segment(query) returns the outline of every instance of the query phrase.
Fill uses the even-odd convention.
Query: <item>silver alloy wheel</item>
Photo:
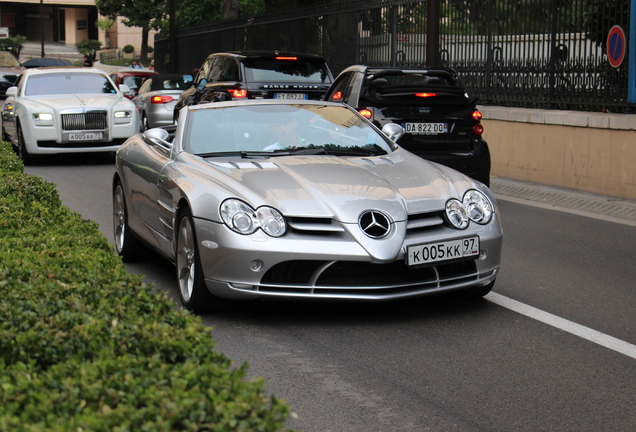
[[[196,252],[192,225],[190,217],[184,216],[181,220],[178,232],[177,247],[177,268],[180,292],[184,302],[189,302],[193,294],[195,281],[196,261]]]
[[[116,251],[121,254],[123,250],[125,241],[126,221],[126,214],[125,201],[123,191],[121,184],[117,184],[114,194],[113,205],[113,223]]]

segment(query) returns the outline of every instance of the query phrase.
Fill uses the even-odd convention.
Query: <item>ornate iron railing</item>
[[[439,49],[442,65],[456,68],[472,92],[479,96],[482,104],[510,106],[609,112],[633,112],[633,107],[627,101],[627,58],[619,68],[612,67],[607,60],[605,44],[610,28],[617,23],[629,34],[629,0],[441,0]],[[427,1],[355,0],[339,0],[311,8],[195,27],[179,29],[176,36],[179,70],[188,72],[198,67],[209,53],[229,50],[274,49],[315,53],[326,58],[333,72],[337,73],[351,64],[378,66],[424,67],[426,58]],[[159,37],[155,42],[155,56],[159,70],[166,67],[162,60],[168,52],[168,39]]]

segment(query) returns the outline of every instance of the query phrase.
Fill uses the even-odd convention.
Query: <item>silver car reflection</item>
[[[180,297],[184,307],[194,311],[219,310],[230,300],[249,300],[261,298],[352,300],[390,300],[455,290],[469,297],[480,297],[491,291],[500,266],[502,234],[497,203],[487,187],[447,167],[423,160],[399,147],[388,136],[397,139],[404,132],[399,125],[391,125],[382,133],[354,110],[342,104],[313,101],[248,100],[198,105],[182,108],[176,130],[152,129],[129,138],[117,153],[113,187],[113,216],[116,248],[124,260],[140,259],[148,246],[175,263]]]

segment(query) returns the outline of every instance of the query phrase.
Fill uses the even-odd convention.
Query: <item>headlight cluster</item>
[[[53,119],[53,114],[49,113],[34,113],[33,115],[33,119],[37,121],[52,121]]]
[[[233,199],[228,199],[221,204],[220,210],[221,216],[224,222],[229,228],[238,233],[248,235],[254,233],[260,228],[268,235],[274,237],[281,237],[286,231],[286,223],[281,213],[275,209],[270,207],[264,206],[254,210],[250,206],[239,200]]]
[[[448,220],[455,228],[462,229],[466,229],[469,225],[470,221],[484,225],[489,223],[492,219],[494,210],[491,202],[485,194],[477,190],[470,190],[465,193],[462,201],[455,199],[449,200],[446,204],[446,216]]]

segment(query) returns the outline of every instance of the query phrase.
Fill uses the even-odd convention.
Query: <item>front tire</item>
[[[26,148],[26,146],[21,126],[17,124],[17,137],[18,141],[17,152],[18,157],[22,160],[25,165],[29,164],[34,161],[32,157]]]
[[[117,182],[113,194],[113,223],[116,252],[122,257],[123,261],[128,262],[137,260],[141,257],[144,247],[134,235],[131,230],[128,224],[128,214],[124,192],[121,183]]]
[[[189,310],[196,313],[220,310],[224,305],[225,301],[214,296],[210,293],[205,285],[196,237],[193,219],[190,211],[186,208],[180,215],[179,219],[176,242],[176,266],[179,289],[179,297],[184,307]]]

